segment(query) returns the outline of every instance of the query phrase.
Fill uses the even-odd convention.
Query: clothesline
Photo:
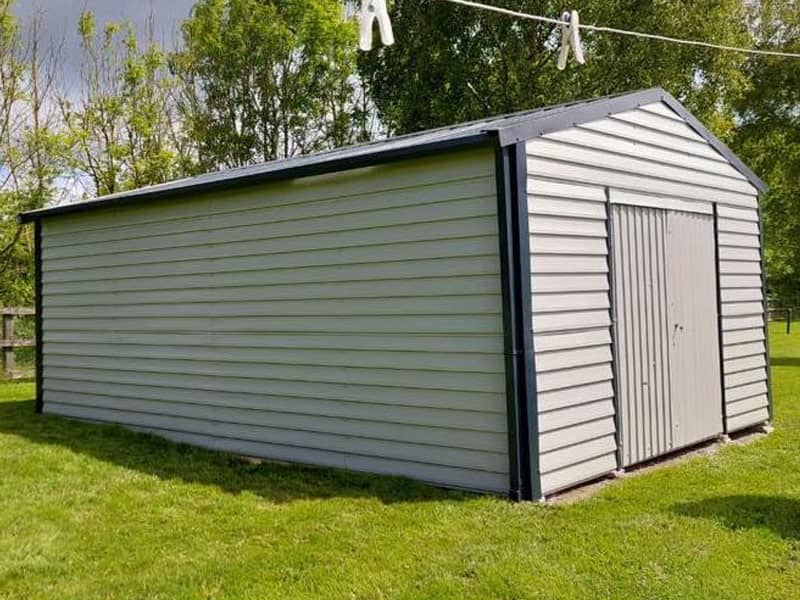
[[[800,58],[800,53],[783,52],[730,46],[695,40],[689,40],[654,34],[581,23],[577,26],[583,30],[615,34],[693,46],[697,46],[729,51],[759,55],[777,56],[787,58]],[[560,19],[535,15],[469,0],[439,0],[448,3],[484,10],[517,18],[530,20],[562,26],[564,25],[564,21]]]

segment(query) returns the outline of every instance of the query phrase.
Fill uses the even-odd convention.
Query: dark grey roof
[[[692,128],[705,139],[755,186],[762,191],[766,190],[765,184],[718,139],[712,134],[672,96],[661,88],[652,88],[644,90],[495,117],[387,139],[311,155],[214,172],[120,193],[78,203],[26,212],[20,215],[21,222],[29,222],[45,216],[85,211],[116,204],[182,195],[190,193],[270,181],[283,180],[355,168],[476,145],[494,143],[505,146],[612,114],[632,110],[642,105],[662,101],[687,121]]]

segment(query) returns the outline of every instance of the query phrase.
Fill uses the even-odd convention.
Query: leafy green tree
[[[83,63],[80,94],[76,100],[70,93],[62,95],[61,104],[64,121],[72,137],[74,151],[72,168],[89,176],[93,185],[88,195],[105,195],[133,188],[156,184],[181,176],[193,168],[192,151],[186,140],[178,115],[174,93],[176,82],[169,70],[165,53],[154,40],[152,34],[143,49],[130,24],[106,23],[99,33],[93,14],[85,11],[80,17],[78,29],[83,51]]]
[[[184,48],[173,56],[173,66],[184,82],[181,107],[186,126],[196,143],[202,169],[233,167],[346,145],[369,137],[369,115],[356,74],[357,35],[355,22],[343,20],[341,0],[200,0],[182,27]]]
[[[0,305],[30,305],[33,300],[33,236],[30,228],[19,225],[16,217],[19,212],[40,208],[55,195],[56,179],[64,170],[67,145],[53,96],[58,56],[52,51],[43,51],[41,44],[41,18],[35,17],[26,32],[26,41],[22,40],[22,29],[11,12],[11,3],[7,0],[0,0]]]
[[[23,97],[23,91],[25,68],[21,58],[22,46],[19,24],[11,11],[11,0],[0,0],[0,259],[3,263],[0,267],[0,306],[12,302],[18,297],[27,295],[15,289],[15,283],[25,266],[18,254],[18,247],[23,231],[16,225],[14,211],[19,203],[14,177],[19,159],[17,149],[17,135],[20,125],[18,118],[18,107]]]
[[[564,72],[555,70],[558,39],[551,25],[528,22],[434,0],[394,0],[393,15],[397,45],[361,56],[360,69],[385,124],[394,132],[401,133],[508,112],[659,85],[672,92],[739,153],[771,187],[763,201],[767,266],[771,293],[778,304],[800,305],[800,72],[797,59],[757,56],[629,38],[612,34],[583,32],[588,64],[579,67],[572,62]],[[800,2],[781,0],[707,0],[703,2],[612,0],[602,2],[585,0],[568,5],[580,11],[582,22],[730,45],[800,52]],[[517,0],[502,5],[533,14],[557,16],[564,6],[549,0]]]
[[[746,62],[744,72],[749,84],[734,103],[739,119],[733,146],[771,188],[762,201],[766,235],[766,254],[770,294],[775,305],[800,306],[800,60],[755,55]],[[800,3],[781,0],[763,0],[751,7],[750,24],[759,48],[800,53]]]
[[[721,109],[721,98],[744,83],[740,68],[744,60],[741,55],[602,33],[583,32],[588,64],[582,66],[571,64],[562,73],[555,68],[559,40],[552,25],[522,20],[435,0],[395,0],[393,14],[397,45],[361,56],[360,69],[384,122],[395,132],[401,133],[498,114],[658,85],[669,89],[724,136],[729,136],[733,123],[732,115]],[[707,0],[703,2],[668,0],[657,2],[627,0],[581,1],[569,5],[579,11],[583,22],[735,45],[747,45],[750,41],[745,19],[745,7],[741,0]],[[564,8],[563,3],[546,0],[519,0],[502,3],[506,7],[538,15],[559,16]]]

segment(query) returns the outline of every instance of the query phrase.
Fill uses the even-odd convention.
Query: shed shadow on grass
[[[787,540],[800,540],[800,500],[780,496],[756,495],[731,495],[729,496],[713,497],[697,501],[677,504],[672,507],[673,511],[680,515],[706,519],[715,521],[734,531],[745,529],[767,528]]]
[[[375,499],[387,504],[443,500],[463,500],[475,498],[475,494],[443,489],[401,477],[367,475],[337,469],[268,462],[256,463],[233,455],[171,442],[157,436],[130,431],[121,426],[87,423],[54,416],[35,414],[34,401],[0,402],[0,433],[20,436],[34,443],[58,446],[89,457],[166,480],[178,480],[186,483],[213,486],[229,494],[252,493],[271,503],[280,504],[303,500],[338,498],[354,498]]]
[[[777,356],[775,357],[771,357],[770,362],[770,366],[775,366],[800,367],[800,356]]]

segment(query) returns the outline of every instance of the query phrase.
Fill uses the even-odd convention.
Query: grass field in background
[[[229,456],[173,444],[111,426],[98,426],[34,415],[31,383],[0,384],[0,599],[187,598],[641,598],[798,598],[800,594],[800,330],[787,337],[778,323],[772,331],[772,363],[776,418],[776,432],[745,446],[730,445],[709,456],[701,456],[614,483],[586,500],[560,505],[513,504],[502,499],[440,490],[405,480],[273,464],[252,465]]]

